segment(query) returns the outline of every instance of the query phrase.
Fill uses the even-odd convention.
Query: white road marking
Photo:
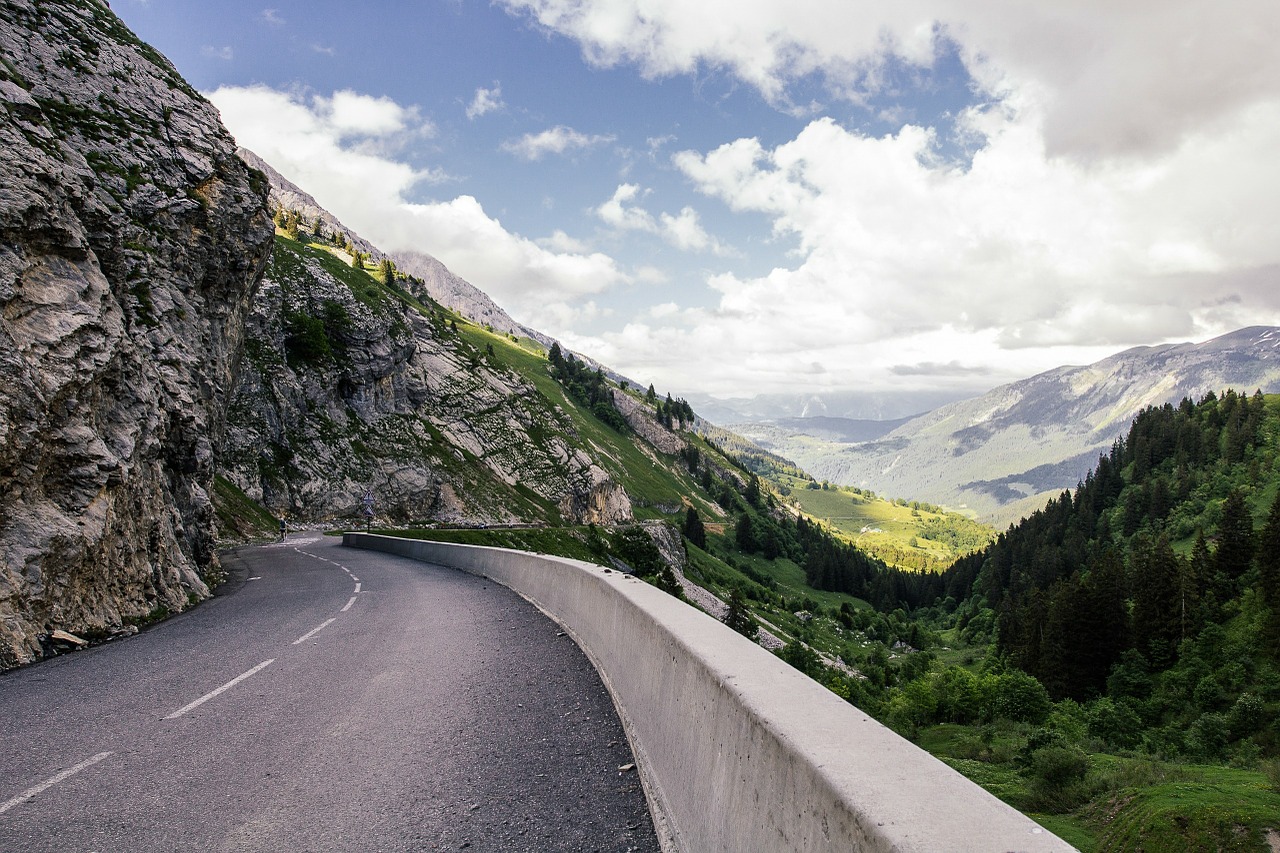
[[[306,641],[333,622],[335,618],[330,618],[315,628],[303,635],[292,643],[294,645],[298,645]]]
[[[30,788],[0,805],[0,814],[26,802],[46,790],[56,785],[79,772],[97,763],[114,754],[111,750],[97,754],[83,761]]]
[[[252,576],[254,577],[250,577],[246,580],[250,581],[254,581],[261,580],[261,576]]]
[[[356,594],[360,593],[361,589],[361,584],[357,581],[356,586],[354,591]]]
[[[273,663],[275,659],[268,659],[228,682],[185,706],[167,715],[164,719],[174,719],[183,715],[195,708],[224,692]]]
[[[340,612],[346,612],[353,606],[358,597],[353,595],[349,600],[344,607],[342,607]]]

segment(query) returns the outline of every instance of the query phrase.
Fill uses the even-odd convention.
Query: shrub
[[[1088,757],[1079,749],[1063,745],[1048,745],[1031,753],[1029,773],[1031,780],[1030,789],[1033,808],[1052,813],[1062,813],[1078,807],[1089,797],[1084,783],[1089,767]]]
[[[1041,683],[1033,677],[1018,670],[1012,670],[998,676],[995,681],[994,710],[996,716],[1019,722],[1042,723],[1046,720],[1052,706],[1048,693]]]

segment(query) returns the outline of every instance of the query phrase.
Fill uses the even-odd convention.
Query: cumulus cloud
[[[590,148],[613,142],[616,137],[611,135],[585,134],[565,126],[557,126],[534,134],[526,134],[518,139],[505,142],[501,145],[502,150],[529,161],[536,161],[548,154],[562,155],[572,150]]]
[[[428,252],[480,288],[522,320],[554,332],[600,314],[592,297],[629,280],[612,258],[601,253],[552,249],[507,230],[470,195],[433,203],[410,203],[405,200],[411,189],[439,178],[434,170],[415,167],[390,155],[376,143],[430,127],[415,111],[389,100],[342,90],[330,96],[306,96],[260,87],[223,87],[208,95],[239,143],[255,151],[280,172],[315,196],[318,202],[385,251],[415,250]]]
[[[705,0],[697,4],[668,0],[505,0],[502,5],[549,30],[578,40],[588,61],[604,66],[632,62],[651,77],[694,72],[704,67],[724,68],[779,105],[786,104],[789,84],[812,73],[824,77],[832,94],[858,101],[879,88],[886,59],[892,56],[920,67],[930,66],[946,42],[956,45],[977,85],[988,95],[1003,98],[1013,92],[1044,107],[1048,150],[1091,156],[1168,149],[1207,124],[1224,121],[1258,103],[1275,100],[1280,86],[1280,52],[1273,49],[1280,30],[1280,5],[1256,0],[1228,0],[1210,5],[1196,0],[1175,0],[1155,6],[1145,3],[956,3],[949,0],[910,0],[889,4],[866,0],[811,0],[797,5],[760,0]]]
[[[280,13],[278,9],[274,8],[264,8],[260,14],[260,19],[266,24],[277,27],[285,25],[285,20]]]
[[[201,55],[207,58],[229,61],[234,58],[234,52],[232,47],[228,46],[216,47],[207,45],[202,47],[200,51]]]
[[[937,161],[932,130],[911,125],[877,138],[846,129],[828,117],[810,122],[793,140],[770,148],[753,139],[738,139],[705,152],[681,151],[672,161],[696,188],[734,211],[766,215],[776,237],[795,242],[795,263],[755,276],[724,272],[705,279],[719,297],[714,307],[670,313],[571,344],[629,373],[675,382],[692,370],[707,387],[744,391],[787,390],[801,373],[813,387],[924,387],[970,383],[974,389],[1066,363],[1087,363],[1133,344],[1206,338],[1241,326],[1280,322],[1280,175],[1267,152],[1280,149],[1280,106],[1262,105],[1242,117],[1231,135],[1209,130],[1185,138],[1178,148],[1140,160],[1121,158],[1103,165],[1048,155],[1042,122],[1026,111],[980,116],[986,142],[966,168]],[[624,184],[598,215],[620,226],[657,227],[635,204],[639,187]]]
[[[641,207],[630,203],[644,194],[638,185],[625,183],[618,186],[611,198],[595,209],[595,214],[608,225],[623,231],[636,231],[655,234],[677,248],[687,251],[710,251],[720,255],[729,254],[728,250],[706,232],[700,223],[698,214],[692,207],[686,206],[676,216],[663,212],[657,218]]]
[[[465,110],[466,117],[473,120],[488,113],[496,111],[505,107],[501,94],[501,86],[496,81],[492,89],[477,88],[472,100]]]

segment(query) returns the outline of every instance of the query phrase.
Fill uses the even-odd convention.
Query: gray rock
[[[0,513],[0,669],[40,656],[39,638],[55,627],[91,635],[162,608],[175,612],[209,594],[205,579],[216,567],[211,490],[214,450],[223,430],[223,413],[243,339],[243,320],[269,246],[270,224],[265,212],[265,181],[246,170],[212,106],[190,88],[164,58],[134,37],[101,0],[0,0],[0,311]]]

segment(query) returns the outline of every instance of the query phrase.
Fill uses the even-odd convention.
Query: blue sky
[[[218,106],[231,132],[379,247],[427,251],[495,298],[516,317],[639,380],[686,394],[922,390],[970,393],[1061,364],[1091,361],[1132,345],[1203,339],[1244,325],[1280,322],[1280,50],[1280,5],[1259,0],[1115,4],[828,0],[532,0],[329,3],[116,0],[113,9]]]

